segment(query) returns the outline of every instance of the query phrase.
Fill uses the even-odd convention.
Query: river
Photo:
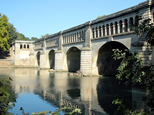
[[[48,71],[50,70],[40,70],[29,68],[1,68],[0,71],[0,78],[4,77],[6,78],[11,77],[13,81],[11,81],[12,93],[16,98],[15,107],[9,108],[8,112],[16,114],[21,114],[20,107],[24,108],[25,113],[39,112],[44,110],[45,111],[53,111],[57,110],[57,109],[65,106],[69,106],[73,108],[79,108],[82,110],[82,114],[85,115],[112,115],[115,111],[117,108],[117,106],[113,105],[112,102],[115,98],[116,93],[120,94],[121,95],[131,101],[135,101],[134,100],[138,102],[138,107],[142,107],[143,105],[142,101],[142,96],[146,95],[145,94],[144,90],[137,88],[131,87],[127,87],[118,83],[120,82],[116,80],[114,76],[92,77],[87,77],[69,76],[67,72],[58,72],[52,73]],[[62,115],[65,112],[61,112]]]

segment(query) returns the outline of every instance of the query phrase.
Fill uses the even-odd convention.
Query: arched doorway
[[[104,45],[99,49],[97,63],[98,71],[99,75],[113,75],[117,74],[117,68],[119,67],[121,60],[114,60],[112,56],[114,52],[111,50],[115,49],[119,49],[125,51],[123,50],[128,49],[127,47],[120,43],[115,41],[110,41],[112,42],[109,42]]]
[[[80,70],[80,55],[81,53],[79,49],[75,47],[73,47],[69,49],[67,53],[67,63],[68,71],[71,72],[75,72],[79,70]]]
[[[50,69],[54,69],[55,61],[55,55],[54,50],[51,50],[49,53],[49,61]]]
[[[40,65],[40,52],[38,52],[36,56],[37,60],[37,63],[39,67]]]

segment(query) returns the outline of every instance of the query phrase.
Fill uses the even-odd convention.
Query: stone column
[[[129,20],[128,22],[127,25],[128,23],[127,29],[128,27],[128,32],[130,32],[130,26],[129,28],[130,24],[129,26]]]
[[[54,66],[55,70],[63,70],[63,54],[61,50],[57,50],[56,52],[55,50],[55,68]]]
[[[115,25],[113,23],[113,36],[115,33]]]
[[[99,28],[98,26],[97,31],[98,37],[100,37],[100,33]]]
[[[107,28],[105,24],[105,36],[107,36]]]
[[[91,75],[92,71],[92,52],[91,48],[87,47],[85,47],[81,49],[81,56],[80,65],[80,69],[83,75]]]
[[[118,22],[117,27],[117,34],[120,33],[120,24]]]
[[[43,51],[40,55],[40,68],[46,68],[47,60],[46,55]]]

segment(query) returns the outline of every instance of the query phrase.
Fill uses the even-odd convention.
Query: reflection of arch
[[[54,50],[51,50],[49,53],[49,61],[50,69],[54,69],[55,61],[55,55]]]
[[[68,71],[71,72],[75,72],[79,70],[80,70],[80,50],[79,49],[75,47],[71,47],[67,52],[67,63]]]
[[[113,51],[111,50],[115,49],[119,49],[122,50],[127,49],[127,47],[120,43],[115,41],[112,41],[108,42],[99,49],[97,62],[98,72],[100,75],[114,75],[118,72],[116,71],[121,61],[122,60],[114,60],[112,56],[113,55]]]
[[[40,52],[38,52],[36,56],[37,60],[38,67],[40,64]]]

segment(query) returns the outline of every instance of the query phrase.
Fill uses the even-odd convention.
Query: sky
[[[95,19],[99,16],[106,15],[108,15],[122,10],[139,4],[140,3],[145,1],[147,0],[0,0],[0,12],[1,14],[5,14],[8,18],[10,23],[14,25],[18,32],[24,34],[25,36],[30,38],[33,37],[41,38],[41,35],[49,34],[53,34],[70,28],[84,23]]]

